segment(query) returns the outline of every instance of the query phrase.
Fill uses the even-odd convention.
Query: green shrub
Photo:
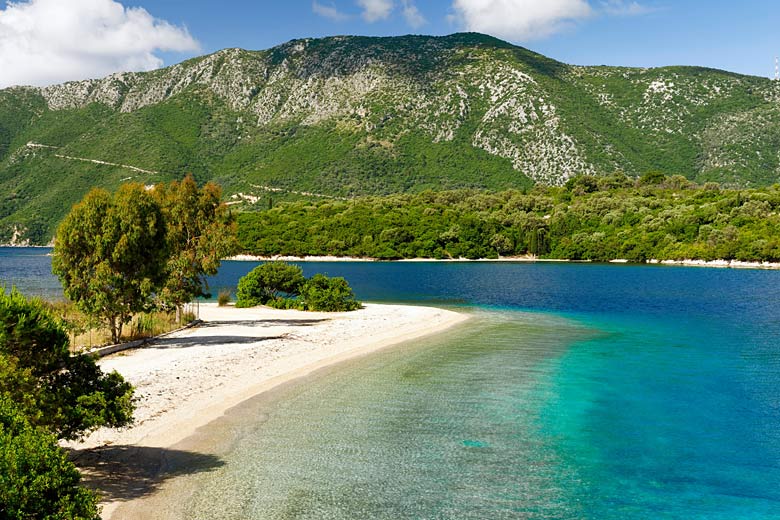
[[[301,289],[301,299],[303,300],[306,310],[331,312],[350,311],[360,308],[361,304],[357,301],[351,288],[345,279],[340,277],[330,278],[321,274],[316,274],[305,282]]]
[[[298,295],[305,280],[301,267],[281,262],[268,262],[257,267],[238,281],[236,307],[250,307],[258,305],[264,305],[285,295]]]
[[[96,495],[79,484],[81,477],[75,466],[67,460],[66,453],[57,444],[55,436],[38,427],[32,426],[7,395],[0,394],[0,517],[13,519],[34,518],[86,520],[99,519]]]
[[[303,301],[297,298],[288,298],[278,297],[271,300],[267,303],[268,306],[276,309],[287,310],[292,309],[301,310],[305,310],[303,303]]]
[[[0,391],[11,398],[34,426],[42,426],[62,439],[74,439],[101,426],[120,427],[132,423],[133,389],[117,372],[104,373],[92,357],[85,355],[72,355],[69,349],[69,338],[60,319],[55,316],[37,299],[29,300],[14,290],[8,294],[0,287]]]

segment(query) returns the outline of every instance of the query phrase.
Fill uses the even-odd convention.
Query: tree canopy
[[[129,322],[133,314],[150,309],[152,297],[164,280],[164,269],[168,254],[166,243],[166,230],[161,209],[141,184],[125,184],[113,196],[104,190],[96,189],[89,192],[81,202],[75,205],[58,229],[52,262],[52,270],[62,281],[65,295],[86,313],[106,321],[112,332],[112,340],[117,341],[125,323]]]
[[[330,277],[320,274],[316,274],[305,282],[301,289],[301,298],[304,304],[306,310],[314,311],[335,312],[351,311],[359,309],[362,305],[355,298],[353,291],[346,280],[341,277]]]
[[[63,284],[65,295],[83,311],[106,322],[112,332],[112,341],[119,341],[124,323],[128,323],[133,314],[161,306],[178,308],[184,303],[204,293],[205,275],[216,274],[221,258],[234,253],[236,228],[232,216],[220,199],[220,188],[210,183],[200,190],[191,176],[180,182],[157,186],[150,190],[139,184],[125,184],[113,195],[101,189],[92,190],[80,203],[76,204],[58,228],[51,267]]]
[[[192,175],[188,175],[183,181],[157,185],[152,191],[152,195],[162,209],[165,221],[167,246],[169,253],[165,271],[165,282],[160,293],[160,299],[166,304],[177,308],[196,297],[208,296],[205,276],[216,274],[222,258],[234,253],[237,248],[235,218],[221,201],[221,188],[212,182],[199,189]]]
[[[293,296],[298,295],[305,280],[302,269],[298,266],[281,262],[267,262],[256,267],[238,281],[236,307],[249,307],[269,304],[283,295]]]
[[[361,198],[348,201],[303,201],[279,204],[272,209],[239,215],[239,242],[245,252],[264,256],[283,255],[329,255],[383,258],[489,258],[530,254],[545,258],[603,261],[620,258],[639,262],[649,259],[669,260],[698,259],[709,260],[780,261],[780,185],[758,189],[726,189],[712,182],[697,186],[683,177],[652,174],[637,180],[618,173],[606,176],[582,176],[571,179],[565,186],[491,192],[474,190],[443,191]]]
[[[321,274],[317,274],[310,278],[306,279],[301,268],[295,265],[277,261],[260,264],[238,281],[236,307],[249,307],[259,305],[266,305],[278,308],[329,312],[350,311],[358,309],[362,306],[355,298],[353,291],[345,279],[338,277],[331,278]]]
[[[101,426],[120,427],[131,423],[133,407],[133,388],[116,372],[105,374],[90,355],[72,355],[64,325],[40,300],[29,300],[14,290],[8,293],[0,287],[0,518],[19,519],[36,518],[58,520],[97,520],[97,495],[79,485],[80,474],[57,443],[57,439],[74,439]]]
[[[68,461],[65,452],[57,446],[56,438],[42,428],[32,426],[7,395],[0,394],[0,517],[12,519],[81,520],[99,520],[96,494],[78,484],[82,478],[74,465]]]

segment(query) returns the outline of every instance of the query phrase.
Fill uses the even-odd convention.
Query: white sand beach
[[[318,313],[262,308],[241,309],[206,304],[200,306],[200,318],[205,322],[197,327],[180,331],[143,347],[108,356],[99,362],[105,371],[116,370],[135,386],[138,400],[134,426],[120,430],[100,429],[80,442],[67,444],[74,450],[76,463],[89,474],[91,468],[101,467],[86,480],[99,489],[103,485],[118,492],[104,490],[103,518],[110,518],[116,507],[127,500],[121,492],[121,487],[144,483],[129,482],[137,471],[124,472],[122,466],[143,450],[169,447],[192,435],[197,429],[222,416],[225,411],[252,397],[281,384],[329,365],[392,345],[438,332],[468,319],[467,315],[431,307],[369,304],[359,311],[345,313]],[[107,460],[107,448],[121,447],[125,460]]]

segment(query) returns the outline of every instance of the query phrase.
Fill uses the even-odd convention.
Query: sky
[[[582,65],[611,65],[649,67],[672,65],[697,65],[766,77],[774,75],[774,57],[780,55],[780,0],[220,0],[0,0],[0,88],[15,85],[46,85],[71,80],[103,77],[113,72],[149,70],[229,47],[265,49],[296,38],[349,34],[383,36],[410,34],[443,35],[461,31],[484,32],[564,62]]]

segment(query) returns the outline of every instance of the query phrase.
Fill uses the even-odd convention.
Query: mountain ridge
[[[93,185],[111,189],[128,179],[150,184],[193,173],[199,181],[215,180],[224,186],[228,197],[243,199],[245,208],[272,203],[257,186],[342,197],[464,187],[489,189],[524,188],[536,183],[558,185],[577,174],[605,174],[620,170],[636,176],[651,171],[680,174],[699,182],[714,180],[740,186],[768,185],[780,179],[780,89],[771,80],[700,67],[635,68],[568,65],[484,34],[460,33],[447,36],[360,37],[350,36],[294,40],[266,50],[225,49],[151,72],[125,73],[46,87],[14,87],[0,91],[0,242],[14,236],[45,244],[68,209]],[[58,159],[52,148],[29,148],[28,142],[57,148],[62,156],[85,158],[84,164]],[[128,172],[122,164],[153,173]]]

